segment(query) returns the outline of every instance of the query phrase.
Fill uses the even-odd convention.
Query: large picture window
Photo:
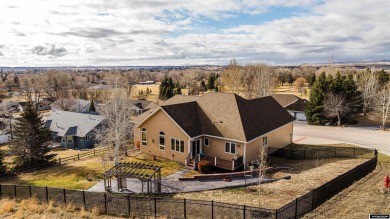
[[[147,133],[145,128],[143,128],[141,132],[142,145],[145,146],[147,145]]]
[[[171,149],[172,151],[176,151],[179,152],[184,153],[184,141],[180,139],[172,138],[171,139]]]
[[[236,154],[236,143],[228,142],[226,142],[225,145],[225,153]]]
[[[165,136],[164,132],[160,132],[159,135],[159,149],[161,150],[165,150]]]

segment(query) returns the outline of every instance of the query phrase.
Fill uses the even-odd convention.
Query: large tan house
[[[193,165],[198,161],[204,159],[209,160],[212,165],[229,170],[235,170],[239,168],[248,168],[248,163],[258,159],[260,147],[265,147],[270,151],[283,147],[291,143],[292,139],[294,117],[290,114],[270,96],[256,99],[247,100],[235,94],[227,93],[209,93],[202,96],[188,96],[176,95],[162,104],[144,113],[138,118],[137,127],[134,134],[136,144],[142,152],[160,157],[177,161],[187,165]]]

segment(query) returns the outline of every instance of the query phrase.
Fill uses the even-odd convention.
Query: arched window
[[[161,150],[165,150],[165,136],[164,132],[160,132],[159,135],[159,149]]]
[[[145,128],[143,128],[141,132],[141,136],[142,144],[143,146],[147,146],[147,133]]]

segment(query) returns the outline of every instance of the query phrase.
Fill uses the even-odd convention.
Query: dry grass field
[[[99,218],[103,219],[110,218],[121,218],[117,217],[102,215],[100,215],[97,209],[92,209],[91,211],[87,211],[82,208],[78,209],[73,205],[70,204],[66,205],[58,205],[54,202],[44,203],[40,203],[34,199],[29,199],[18,202],[14,200],[6,199],[2,199],[0,202],[0,218],[9,219],[17,218],[40,219],[55,219],[82,218],[86,219]]]
[[[379,161],[376,169],[371,173],[340,193],[311,212],[307,214],[304,218],[368,218],[368,214],[390,214],[390,194],[384,193],[383,188],[384,180],[384,176],[390,175],[390,157],[379,153]]]
[[[12,178],[0,182],[8,185],[9,184],[25,185],[46,186],[57,188],[76,189],[82,189],[86,190],[98,182],[102,177],[102,175],[105,170],[104,166],[101,161],[101,157],[97,156],[96,157],[86,158],[82,160],[71,162],[58,166],[54,166],[49,168],[28,173],[24,173]],[[155,159],[157,160],[152,160],[147,156],[141,154],[136,157],[126,157],[121,160],[123,161],[144,162],[148,162],[164,166],[161,170],[162,176],[166,176],[185,168],[182,164],[172,161]],[[113,160],[106,165],[106,168],[110,168],[114,165]]]
[[[288,160],[281,158],[275,158],[273,156],[270,166],[281,166],[294,168],[294,170],[279,171],[270,175],[271,178],[277,178],[285,176],[291,176],[291,180],[281,180],[260,185],[261,203],[261,207],[275,209],[279,208],[283,206],[298,197],[304,194],[364,162],[367,159],[331,159],[309,160]],[[235,204],[254,206],[258,206],[259,201],[258,188],[258,184],[247,188],[243,187],[231,189],[206,191],[193,193],[180,193],[173,196],[176,198],[184,198],[202,200],[212,200],[220,202],[225,202]]]
[[[277,94],[292,94],[302,98],[305,99],[309,100],[310,94],[310,89],[308,87],[304,87],[306,88],[306,95],[304,92],[301,96],[301,93],[293,86],[295,85],[290,86],[289,84],[285,84],[284,86],[279,86],[273,89],[272,92],[272,93]]]

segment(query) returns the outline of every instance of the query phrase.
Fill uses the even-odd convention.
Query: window
[[[269,137],[265,136],[263,138],[263,146],[266,146],[268,143],[268,138]]]
[[[66,141],[65,137],[63,137],[62,140],[63,143],[67,142]]]
[[[179,152],[184,153],[184,147],[185,149],[184,142],[184,141],[180,139],[172,138],[171,139],[171,149],[172,151],[176,151]]]
[[[67,136],[67,143],[73,143],[73,137],[71,136]]]
[[[85,138],[86,142],[87,141],[91,139],[91,137],[88,133]]]
[[[225,145],[225,153],[236,154],[236,144],[231,142],[226,142]]]
[[[160,132],[159,135],[159,149],[161,150],[165,150],[165,136],[164,132]]]
[[[81,141],[85,141],[85,138],[83,137],[80,138]]]
[[[145,128],[143,128],[141,132],[142,145],[145,146],[147,145],[147,133]]]
[[[209,141],[211,140],[208,138],[204,138],[204,146],[209,146]]]

